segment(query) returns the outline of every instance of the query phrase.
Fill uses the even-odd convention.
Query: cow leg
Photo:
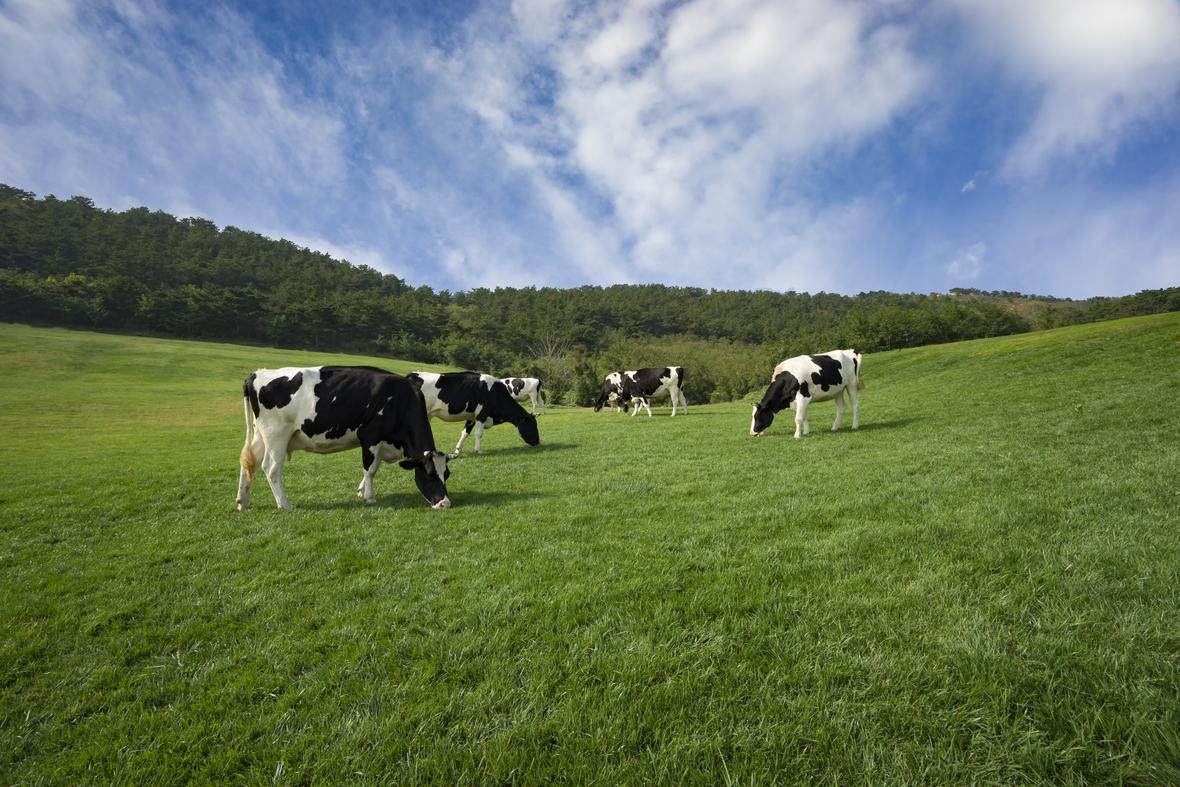
[[[807,400],[802,397],[796,397],[796,413],[795,418],[796,428],[794,436],[798,440],[802,435],[809,434],[809,428],[807,422]]]
[[[292,510],[293,506],[286,497],[282,482],[282,467],[286,457],[286,451],[289,440],[289,434],[279,438],[266,440],[265,454],[262,461],[262,466],[278,508],[285,510]]]
[[[370,447],[362,444],[361,450],[364,474],[356,494],[363,499],[365,503],[372,504],[376,502],[373,484],[373,480],[380,466],[381,460]]]
[[[852,429],[855,430],[859,429],[858,392],[855,380],[854,383],[846,388],[847,393],[850,401],[852,412]]]
[[[456,445],[454,453],[457,455],[461,452],[462,446],[466,439],[473,429],[475,425],[475,421],[467,421]]]
[[[669,389],[669,395],[671,402],[672,410],[671,417],[674,417],[676,414],[676,410],[678,402],[678,397],[677,393],[678,389]]]
[[[241,468],[239,472],[239,483],[236,498],[236,507],[238,511],[245,511],[249,506],[249,493],[250,481],[245,469]]]
[[[688,405],[687,400],[681,389],[678,388],[677,391],[685,414],[687,414],[688,409]]]
[[[838,431],[841,425],[845,410],[844,392],[842,390],[837,396],[835,400],[836,406],[836,415],[832,430],[833,432]]]
[[[467,421],[467,423],[463,428],[463,434],[459,434],[459,441],[454,446],[454,455],[458,456],[460,451],[463,451],[463,442],[467,439],[467,435],[470,434],[473,428],[476,433],[476,453],[481,453],[481,446],[484,440],[484,421]]]
[[[646,408],[649,418],[652,417],[652,413],[649,401],[645,398],[641,400],[642,402],[642,406]]]
[[[547,414],[547,405],[543,395],[539,388],[536,393],[537,397],[540,401],[541,406],[542,410],[542,414]]]

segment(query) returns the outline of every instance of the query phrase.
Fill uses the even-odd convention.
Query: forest
[[[398,277],[239,228],[138,207],[119,212],[102,209],[82,195],[63,200],[0,184],[0,320],[305,349],[369,353],[491,372],[542,377],[550,399],[587,405],[605,372],[671,363],[686,367],[685,391],[691,403],[731,401],[763,386],[773,365],[789,355],[848,347],[870,352],[1008,334],[1121,317],[1180,310],[1180,286],[1121,297],[1073,300],[1000,291],[953,289],[949,293],[904,294],[876,291],[853,295],[759,291],[724,291],[650,284],[548,288],[484,288],[455,292],[411,285]]]

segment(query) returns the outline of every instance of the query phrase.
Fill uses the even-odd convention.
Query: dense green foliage
[[[456,293],[409,286],[400,278],[236,228],[140,208],[117,212],[99,209],[85,196],[61,201],[0,184],[0,312],[6,320],[259,343],[300,348],[377,353],[504,374],[541,375],[553,395],[570,391],[580,405],[606,372],[645,365],[680,364],[688,369],[687,397],[694,402],[729,400],[748,391],[784,356],[852,346],[866,352],[1022,332],[1030,329],[1180,309],[1180,288],[1078,302],[964,290],[927,295],[872,292],[856,295],[729,291],[657,285],[479,289]]]
[[[687,417],[632,417],[565,407],[540,418],[542,445],[529,449],[507,425],[489,431],[483,453],[453,462],[451,511],[430,511],[405,472],[389,466],[377,478],[378,505],[365,507],[353,494],[361,473],[359,453],[295,456],[284,473],[295,512],[276,512],[260,480],[250,512],[232,512],[243,417],[239,381],[253,367],[351,360],[406,370],[401,362],[0,324],[0,741],[0,781],[6,784],[144,783],[559,784],[1180,784],[1180,453],[1173,410],[1159,394],[1180,387],[1180,315],[1164,315],[866,356],[861,431],[827,432],[831,403],[812,409],[812,436],[795,442],[786,423],[749,438],[749,402],[691,407]],[[454,445],[459,425],[435,424],[440,446]]]

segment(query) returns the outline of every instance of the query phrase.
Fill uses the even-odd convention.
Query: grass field
[[[377,478],[378,505],[366,507],[353,495],[361,474],[359,453],[295,456],[284,475],[295,512],[277,512],[261,478],[248,513],[232,511],[243,430],[241,379],[256,367],[362,360],[405,372],[409,363],[0,325],[0,782],[593,783],[1180,783],[1180,313],[865,356],[860,432],[829,433],[832,404],[812,408],[812,436],[796,442],[784,417],[759,439],[748,437],[749,403],[696,408],[676,419],[560,409],[540,418],[542,446],[528,449],[509,425],[488,432],[483,453],[452,462],[451,511],[430,511],[407,472],[388,466]],[[460,426],[435,423],[440,447],[452,448]]]

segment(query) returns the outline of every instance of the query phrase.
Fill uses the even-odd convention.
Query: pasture
[[[360,454],[295,455],[284,473],[294,512],[278,512],[261,477],[249,512],[232,511],[243,430],[241,380],[256,367],[362,361],[405,373],[416,365],[380,359],[0,325],[0,781],[6,783],[165,782],[532,783],[970,783],[1180,783],[1180,313],[864,356],[860,432],[831,433],[832,403],[811,408],[812,436],[795,442],[787,412],[760,438],[749,438],[750,402],[694,407],[670,420],[666,399],[653,402],[654,419],[553,407],[540,421],[542,445],[528,449],[508,424],[486,433],[483,453],[452,461],[451,511],[430,511],[406,471],[387,465],[376,478],[377,506],[359,502]],[[462,427],[434,422],[439,447],[450,451]]]

